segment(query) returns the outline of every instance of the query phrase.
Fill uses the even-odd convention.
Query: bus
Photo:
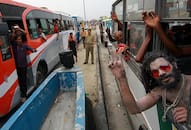
[[[81,29],[84,28],[85,28],[85,24],[83,18],[82,18],[78,16],[72,16],[72,17],[75,27],[74,29],[76,33],[76,37],[78,41],[79,42],[81,38],[80,35]]]
[[[27,86],[28,94],[32,92],[38,85],[56,65],[60,63],[59,57],[59,53],[67,49],[67,45],[68,43],[67,39],[70,32],[74,32],[73,28],[74,28],[72,19],[71,17],[56,13],[47,9],[41,8],[36,7],[21,3],[13,1],[1,1],[0,2],[0,117],[4,116],[12,110],[20,101],[20,92],[16,67],[11,43],[10,38],[10,31],[12,26],[16,23],[20,27],[25,30],[27,43],[25,43],[38,51],[35,53],[28,53],[27,56],[28,67],[27,68]],[[57,40],[57,37],[58,34],[54,33],[52,24],[54,19],[58,19],[59,27],[60,27],[59,32],[59,36]],[[46,36],[47,40],[45,41],[41,39],[38,35],[38,28],[40,27]]]
[[[191,15],[191,4],[190,0],[116,0],[112,5],[112,10],[117,14],[118,18],[123,24],[123,41],[130,47],[127,51],[130,57],[129,61],[126,64],[126,74],[128,77],[128,81],[131,91],[136,99],[138,99],[146,94],[143,81],[143,76],[141,73],[141,69],[142,64],[135,61],[135,58],[140,47],[144,39],[145,39],[146,33],[145,25],[142,19],[142,15],[141,15],[143,11],[154,11],[160,16],[161,20],[161,24],[166,33],[170,33],[169,38],[174,41],[175,46],[180,47],[191,47]],[[186,123],[180,124],[176,124],[172,123],[172,117],[169,113],[167,116],[170,120],[165,122],[160,119],[162,119],[163,111],[162,103],[159,103],[150,109],[143,112],[139,114],[133,115],[129,115],[132,122],[134,129],[151,130],[185,130],[190,129]],[[152,38],[151,42],[155,44],[149,44],[148,49],[147,47],[147,52],[152,51],[162,50],[170,54],[171,54],[170,50],[165,46],[154,30],[152,33]],[[191,69],[190,68],[191,56],[185,56],[177,57],[177,62],[180,69],[182,73],[191,75]],[[118,26],[115,22],[113,26],[114,31],[118,31]],[[137,40],[138,36],[142,36],[141,40]],[[190,121],[190,116],[187,120]]]
[[[104,32],[107,28],[110,29],[111,32],[113,32],[113,20],[110,18],[105,18],[107,19],[103,19],[99,21],[101,22],[103,26],[103,27]]]

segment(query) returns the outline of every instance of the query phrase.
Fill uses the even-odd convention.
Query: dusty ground
[[[99,130],[107,130],[105,129],[114,130],[132,130],[131,125],[128,119],[128,114],[125,107],[122,102],[120,93],[115,78],[112,74],[108,67],[109,59],[108,48],[105,48],[103,44],[100,43],[99,35],[99,31],[97,32],[98,38],[99,47],[100,57],[100,63],[102,72],[101,75],[103,79],[103,87],[100,86],[99,71],[100,70],[96,70],[99,68],[97,62],[98,62],[97,55],[98,51],[97,50],[97,46],[95,46],[94,51],[95,56],[94,59],[95,59],[94,64],[91,64],[90,59],[89,60],[89,64],[83,64],[83,63],[85,59],[85,50],[82,43],[79,44],[78,57],[78,61],[76,65],[80,67],[82,70],[84,76],[84,80],[86,95],[92,101],[93,105],[94,120],[96,125],[96,129]],[[102,98],[103,94],[102,88],[104,89],[104,98],[103,96]],[[101,90],[102,94],[101,96],[100,92]],[[99,103],[98,101],[99,98]]]
[[[94,64],[91,64],[91,54],[89,58],[89,63],[87,64],[83,64],[85,60],[85,48],[83,47],[82,40],[79,45],[77,53],[78,57],[78,61],[75,65],[79,66],[82,70],[84,78],[85,89],[86,95],[91,100],[93,104],[94,107],[97,102],[97,83],[96,66],[96,58],[97,50],[95,45],[94,52]]]

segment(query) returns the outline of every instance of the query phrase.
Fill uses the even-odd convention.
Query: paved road
[[[78,57],[78,61],[75,65],[79,66],[81,68],[83,72],[84,80],[86,95],[87,96],[89,97],[93,104],[94,107],[97,102],[97,81],[96,60],[97,48],[95,45],[95,59],[94,57],[95,61],[94,64],[91,64],[91,58],[90,60],[91,56],[89,58],[89,63],[87,64],[83,64],[85,60],[85,47],[84,49],[83,45],[81,41],[80,44],[79,44],[77,53]]]

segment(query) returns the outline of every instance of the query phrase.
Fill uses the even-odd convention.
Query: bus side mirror
[[[5,23],[0,23],[0,35],[8,35],[8,31],[9,29],[7,24]]]

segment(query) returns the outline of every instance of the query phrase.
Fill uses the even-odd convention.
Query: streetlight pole
[[[84,18],[86,21],[86,15],[85,4],[85,0],[83,0],[83,4],[84,14]]]

